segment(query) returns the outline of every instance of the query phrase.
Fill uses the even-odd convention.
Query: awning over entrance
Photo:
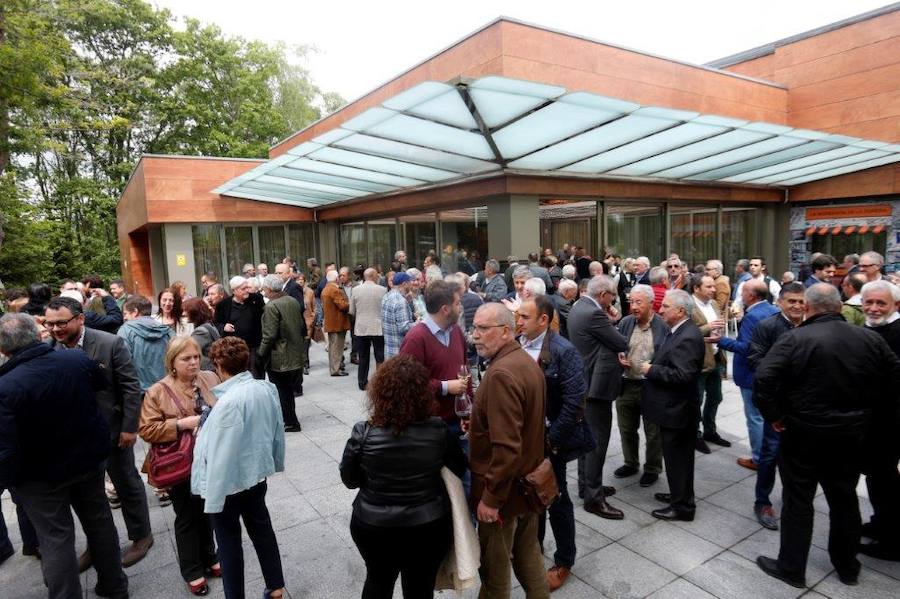
[[[493,76],[452,84],[426,81],[395,96],[382,104],[214,189],[217,194],[315,208],[348,200],[459,180],[505,170],[614,178],[787,187],[900,161],[900,145],[762,122],[751,122],[660,107],[646,106],[585,92],[568,92],[563,87]]]

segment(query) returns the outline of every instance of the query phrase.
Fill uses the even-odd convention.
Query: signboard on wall
[[[179,267],[183,267],[187,266],[187,263],[186,254],[176,254],[176,265]]]
[[[806,221],[857,218],[891,217],[892,213],[892,207],[888,204],[877,204],[873,205],[811,207],[806,209]]]

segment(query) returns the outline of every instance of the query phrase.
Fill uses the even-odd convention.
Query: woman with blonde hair
[[[143,400],[138,433],[142,439],[152,445],[161,445],[176,442],[185,430],[195,435],[205,415],[217,400],[211,389],[220,383],[216,373],[200,370],[201,354],[198,343],[189,336],[178,336],[170,342],[164,359],[167,375],[148,389]],[[191,593],[200,596],[208,594],[207,575],[222,576],[216,553],[210,521],[204,511],[204,500],[191,494],[189,473],[186,479],[171,486],[168,490],[176,516],[174,524],[176,546],[181,573]],[[142,471],[148,472],[150,457],[149,452]]]

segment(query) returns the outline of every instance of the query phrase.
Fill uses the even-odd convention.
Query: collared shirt
[[[422,320],[432,334],[440,343],[446,347],[449,347],[450,343],[450,337],[453,325],[453,323],[445,329],[441,329],[437,323],[432,318],[430,314],[429,314]],[[448,393],[448,381],[442,381],[442,395],[446,396]]]
[[[633,366],[623,372],[623,377],[630,380],[640,380],[646,378],[640,373],[639,364],[646,362],[651,362],[653,357],[654,351],[652,325],[652,318],[643,328],[636,320],[634,328],[628,342],[627,358]]]
[[[582,297],[587,299],[596,305],[598,309],[603,310],[605,311],[603,307],[592,297],[590,295],[584,294]]]
[[[546,334],[546,330],[533,339],[529,341],[523,334],[520,338],[520,343],[522,347],[530,357],[536,361],[538,360]]]
[[[385,359],[398,355],[403,338],[406,334],[416,323],[412,305],[408,299],[396,288],[383,295],[381,310],[385,349]]]
[[[710,301],[705,302],[693,294],[692,296],[696,305],[701,311],[709,324],[720,317],[713,307]],[[716,353],[718,350],[717,344],[712,344],[712,352]]]
[[[82,325],[80,334],[76,344],[74,348],[83,349],[84,340],[86,327]],[[62,343],[58,342],[54,346],[56,350],[69,349],[69,347]]]
[[[686,322],[690,319],[684,318],[671,328],[670,336],[674,335],[677,330]]]

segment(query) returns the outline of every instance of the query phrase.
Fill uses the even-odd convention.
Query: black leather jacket
[[[445,465],[461,478],[466,468],[466,459],[457,440],[440,418],[433,417],[426,420],[409,425],[397,436],[392,428],[375,427],[364,421],[356,424],[346,445],[340,466],[341,479],[347,487],[360,489],[353,505],[353,517],[366,524],[374,526],[413,526],[431,522],[449,514],[450,505],[440,471]]]

